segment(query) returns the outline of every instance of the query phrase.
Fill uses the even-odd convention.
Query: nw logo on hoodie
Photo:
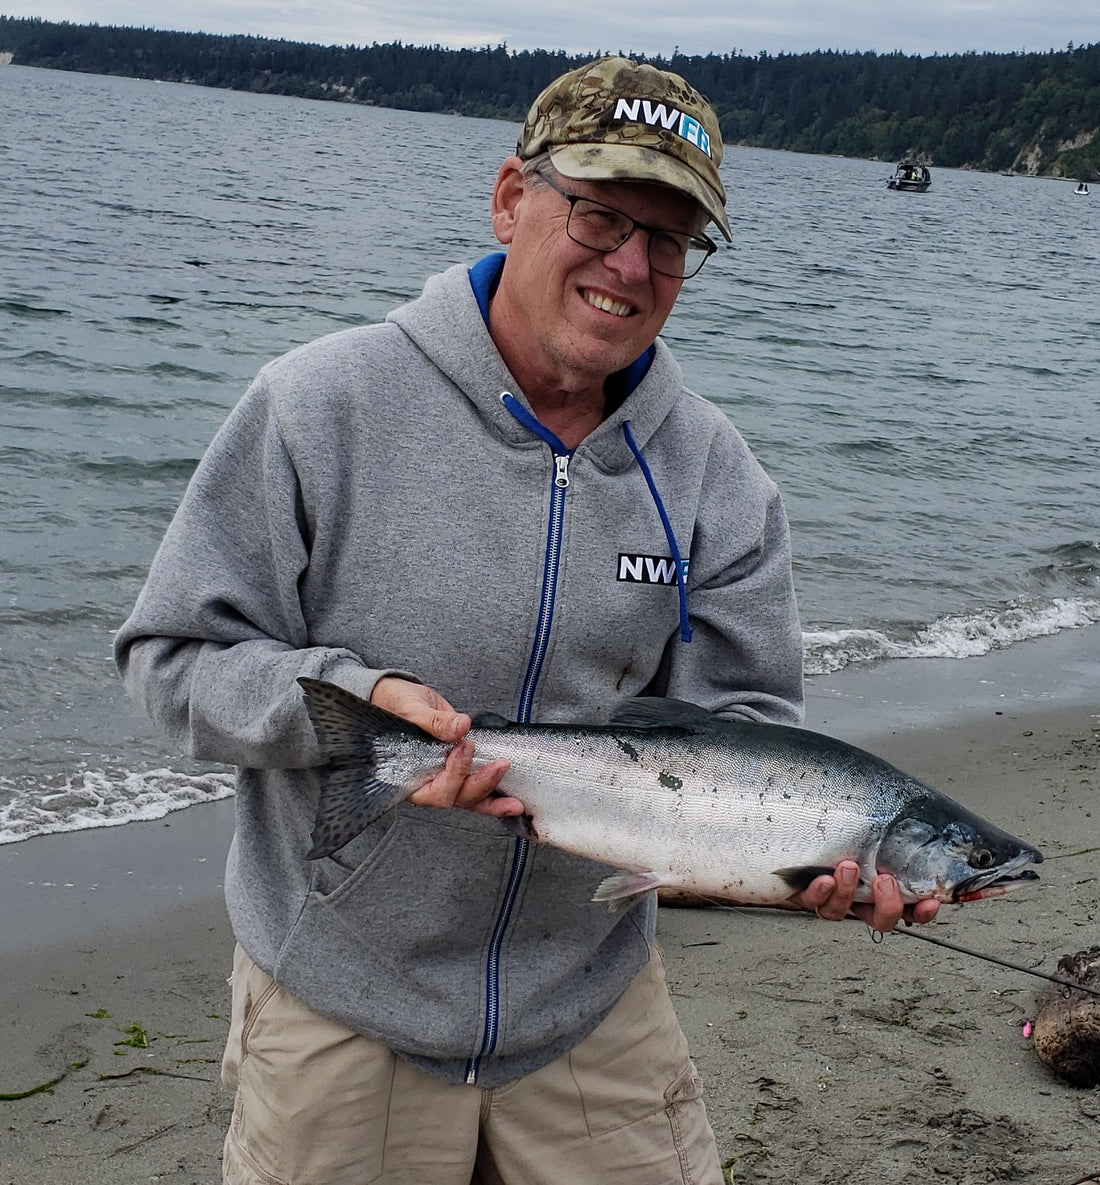
[[[676,583],[676,563],[672,557],[663,556],[619,554],[617,580],[623,582],[670,585]],[[682,572],[686,580],[688,570],[688,560],[681,560]]]

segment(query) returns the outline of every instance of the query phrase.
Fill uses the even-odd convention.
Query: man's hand
[[[454,743],[443,769],[410,796],[409,801],[417,805],[441,808],[459,807],[496,817],[524,814],[524,806],[517,798],[493,795],[508,768],[508,761],[501,759],[473,769],[474,745],[466,738],[471,726],[470,716],[456,711],[435,689],[397,677],[385,676],[376,683],[370,698],[370,702],[416,725],[441,741]]]
[[[889,932],[902,920],[922,924],[930,922],[936,917],[940,902],[928,898],[907,907],[903,904],[899,887],[894,877],[887,874],[876,875],[872,883],[873,902],[855,903],[854,897],[859,881],[859,867],[855,862],[846,860],[839,863],[833,874],[818,877],[803,891],[791,899],[798,907],[815,912],[821,919],[838,921],[852,914],[877,931]]]

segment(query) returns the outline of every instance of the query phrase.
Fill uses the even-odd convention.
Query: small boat
[[[1074,192],[1077,195],[1085,196],[1090,194],[1089,186],[1084,181],[1079,182]]]
[[[887,185],[888,189],[916,192],[926,192],[931,184],[931,174],[926,166],[910,162],[903,162],[898,165],[894,175],[888,180]]]

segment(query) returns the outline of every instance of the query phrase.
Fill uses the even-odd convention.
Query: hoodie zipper
[[[529,722],[534,697],[550,637],[560,557],[566,497],[570,482],[569,467],[573,452],[519,403],[510,393],[505,392],[500,398],[512,414],[548,444],[553,453],[553,479],[539,611],[534,640],[520,695],[517,717],[519,723]],[[494,1051],[499,1033],[500,1005],[499,965],[501,949],[529,861],[530,841],[524,838],[514,840],[513,856],[504,896],[492,934],[486,960],[486,1000],[482,1040],[478,1053],[467,1062],[465,1080],[468,1085],[476,1084],[482,1059]]]
[[[569,451],[562,453],[554,452],[554,479],[548,523],[543,582],[535,637],[518,705],[517,722],[529,723],[535,693],[549,641],[559,568],[566,493],[569,486],[569,463],[572,455]]]

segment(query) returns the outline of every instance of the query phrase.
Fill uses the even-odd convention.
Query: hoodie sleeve
[[[385,671],[371,670],[350,650],[312,644],[298,589],[310,555],[310,530],[297,477],[261,374],[223,425],[199,465],[159,549],[135,608],[115,639],[115,659],[128,694],[145,713],[195,758],[254,768],[301,768],[323,761],[295,679],[301,675],[333,681],[366,698]]]

